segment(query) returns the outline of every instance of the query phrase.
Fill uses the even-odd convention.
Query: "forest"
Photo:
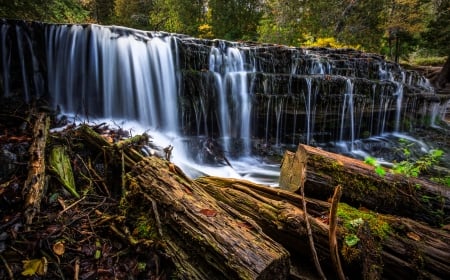
[[[388,56],[392,61],[424,60],[418,64],[443,64],[450,51],[450,1],[446,0],[261,0],[124,0],[40,0],[34,1],[18,0],[16,1],[2,1],[0,8],[0,18],[8,18],[60,23],[95,23],[107,25],[119,25],[146,30],[154,30],[185,34],[195,37],[251,41],[298,46],[351,47]],[[430,61],[430,57],[436,58]]]

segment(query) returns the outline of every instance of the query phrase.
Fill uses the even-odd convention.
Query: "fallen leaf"
[[[63,242],[61,241],[57,241],[59,242],[54,243],[52,248],[54,253],[59,256],[63,255],[65,251],[65,246]]]
[[[216,216],[217,212],[215,210],[209,209],[203,209],[199,211],[201,212],[200,213],[208,217],[212,217]]]
[[[22,275],[27,276],[33,276],[36,274],[40,276],[44,276],[45,275],[47,271],[47,267],[48,263],[46,258],[42,257],[41,259],[23,260],[23,268]]]

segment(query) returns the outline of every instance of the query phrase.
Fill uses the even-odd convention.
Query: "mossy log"
[[[383,215],[367,210],[361,211],[340,202],[338,209],[339,224],[337,228],[337,237],[344,269],[344,273],[352,279],[448,279],[450,275],[450,234],[445,231],[429,227],[410,219],[388,215]],[[301,196],[287,191],[263,186],[242,180],[212,177],[204,177],[196,180],[206,191],[233,210],[254,221],[263,231],[290,251],[293,256],[300,256],[302,260],[311,258],[305,222],[301,205]],[[308,214],[314,213],[308,219],[312,229],[316,249],[320,262],[330,279],[337,278],[330,267],[331,263],[329,249],[329,228],[326,217],[330,207],[329,203],[307,199]],[[354,235],[360,240],[357,244],[351,246],[346,243],[346,239]]]
[[[434,226],[439,226],[450,222],[450,188],[435,183],[427,180],[395,174],[386,169],[385,175],[378,175],[375,171],[375,167],[358,160],[305,145],[300,144],[296,153],[286,152],[282,163],[280,184],[285,184],[283,177],[298,178],[290,174],[298,172],[290,167],[292,160],[306,162],[306,173],[305,190],[306,196],[324,200],[331,198],[335,185],[341,185],[343,189],[341,201],[357,207],[364,207],[382,213],[391,214],[425,222]],[[291,180],[291,184],[301,184]]]
[[[161,239],[165,247],[165,251],[171,258],[177,267],[181,279],[287,279],[289,272],[289,253],[279,244],[271,239],[257,227],[253,226],[251,221],[236,211],[228,211],[229,207],[218,202],[200,186],[177,171],[173,164],[155,157],[151,157],[140,161],[129,174],[129,178],[127,186],[126,200],[129,205],[128,216],[153,215]]]
[[[46,183],[45,162],[45,150],[48,133],[49,132],[50,120],[48,116],[44,113],[38,113],[33,126],[33,139],[29,149],[30,158],[28,176],[24,184],[23,192],[25,199],[24,201],[25,217],[27,225],[31,224],[35,215],[40,212],[40,206]]]

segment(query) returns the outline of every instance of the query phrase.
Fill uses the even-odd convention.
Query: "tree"
[[[268,0],[263,10],[263,14],[259,23],[257,30],[259,37],[259,41],[281,44],[292,45],[298,45],[301,40],[303,39],[304,27],[302,29],[302,18],[304,17],[302,0],[286,1],[288,0]]]
[[[114,0],[81,0],[82,5],[85,9],[89,10],[90,14],[90,16],[93,20],[95,22],[101,24],[108,24],[112,23],[112,21],[114,14]]]
[[[149,29],[149,14],[154,1],[152,0],[115,0],[114,5],[114,23],[134,28],[143,29]]]
[[[199,32],[199,27],[204,21],[206,0],[154,0],[150,14],[150,24],[153,30],[164,30],[169,32],[182,33],[188,34],[194,36],[198,36]]]
[[[443,1],[435,0],[433,9],[434,7],[435,18],[429,22],[428,29],[423,33],[425,39],[424,46],[434,49],[437,53],[443,55],[447,56],[447,60],[444,65],[442,71],[441,69],[440,75],[436,77],[435,85],[439,88],[444,88],[448,82],[450,83],[450,18],[450,1],[442,0]]]
[[[209,23],[212,27],[214,35],[219,38],[231,40],[256,40],[257,36],[257,27],[262,14],[262,9],[263,5],[261,0],[210,0],[208,3],[208,9],[211,14],[211,18]]]
[[[75,0],[36,0],[34,1],[20,0],[14,1],[2,1],[0,12],[0,17],[5,18],[14,18],[28,20],[32,20],[50,22],[64,22],[73,23],[86,21],[88,18],[88,11],[84,9],[79,1]]]
[[[317,41],[321,38],[326,38],[341,44],[352,45],[361,45],[366,49],[374,50],[378,48],[382,33],[379,29],[380,23],[380,13],[382,13],[384,6],[377,0],[358,1],[354,0],[296,0],[292,1],[284,0],[272,0],[267,1],[266,8],[258,30],[260,37],[260,41],[267,41],[278,43],[296,45],[301,45],[307,43],[311,44]]]
[[[408,48],[411,45],[417,45],[419,37],[417,35],[425,30],[430,11],[430,5],[429,1],[417,0],[392,0],[387,2],[386,11],[386,21],[383,28],[385,29],[389,46],[389,54],[397,63],[401,54],[408,54]],[[391,45],[395,43],[395,47]],[[393,47],[394,49],[394,53],[392,53]],[[403,51],[401,50],[403,46]]]

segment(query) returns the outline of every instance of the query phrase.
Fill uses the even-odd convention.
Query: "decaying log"
[[[450,234],[445,231],[429,227],[410,219],[380,214],[368,211],[360,211],[344,204],[339,203],[340,221],[337,227],[337,241],[339,245],[344,273],[354,279],[362,278],[367,279],[374,275],[381,275],[383,279],[448,279],[450,275]],[[254,220],[268,235],[281,244],[294,255],[306,255],[305,259],[311,258],[310,252],[308,248],[308,238],[301,203],[301,196],[284,190],[276,190],[266,187],[242,180],[212,177],[203,177],[195,180],[210,194],[242,215]],[[323,222],[322,218],[309,216],[309,220],[314,236],[316,248],[322,266],[327,268],[328,278],[338,278],[332,272],[328,237],[329,225]],[[307,206],[316,210],[307,212],[328,213],[330,205],[326,203],[316,203],[312,200]],[[345,242],[346,236],[351,235],[350,226],[360,240],[356,245],[350,246]]]
[[[129,175],[127,187],[126,199],[132,208],[128,212],[137,213],[147,213],[154,216],[159,222],[155,224],[159,229],[166,253],[172,258],[182,279],[287,279],[289,272],[289,253],[279,244],[270,238],[244,216],[236,212],[225,211],[221,205],[201,187],[183,175],[178,173],[171,163],[158,158],[154,157],[144,159],[137,164]]]
[[[383,177],[375,173],[374,167],[362,161],[301,144],[296,153],[286,152],[283,161],[281,177],[288,176],[291,184],[295,184],[296,175],[289,175],[298,171],[291,169],[291,161],[306,162],[306,173],[305,190],[306,196],[326,200],[332,196],[335,185],[341,185],[343,189],[341,201],[357,207],[361,206],[382,213],[386,213],[401,216],[428,223],[434,226],[438,226],[449,222],[450,212],[450,188],[422,179],[403,176],[387,171]],[[280,178],[280,185],[285,183],[286,179]]]
[[[40,210],[41,201],[46,183],[45,166],[45,148],[49,129],[50,121],[49,117],[44,113],[39,113],[33,127],[33,140],[29,149],[30,158],[28,176],[24,184],[23,193],[25,197],[24,205],[26,225],[30,225],[34,217]]]

